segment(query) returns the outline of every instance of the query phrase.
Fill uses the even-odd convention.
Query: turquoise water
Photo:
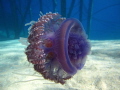
[[[120,0],[0,0],[0,90],[120,90]],[[22,37],[27,38],[29,34],[28,32],[29,24],[28,26],[24,25],[32,21],[37,21],[40,16],[40,15],[48,13],[49,12],[57,12],[62,16],[60,17],[69,18],[75,18],[79,20],[82,24],[89,39],[91,44],[91,53],[87,58],[86,63],[82,70],[81,70],[75,75],[70,79],[68,80],[67,81],[65,85],[58,84],[53,82],[49,80],[45,80],[41,75],[34,70],[33,65],[28,62],[27,57],[24,52],[25,52],[26,45],[21,44],[21,42],[19,42],[19,38]],[[53,26],[56,27],[58,26]]]

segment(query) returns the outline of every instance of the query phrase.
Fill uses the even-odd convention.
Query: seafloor
[[[64,85],[58,84],[54,84],[56,83],[46,80],[45,80],[37,73],[33,69],[31,64],[29,64],[24,53],[24,50],[25,46],[21,44],[18,40],[12,40],[10,41],[1,41],[0,44],[0,90],[120,90],[120,40],[111,40],[95,41],[91,40],[92,51],[91,55],[88,56],[86,63],[83,69],[76,74],[72,79],[68,80],[66,84]]]

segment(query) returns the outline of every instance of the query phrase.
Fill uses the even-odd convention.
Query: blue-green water
[[[120,10],[120,0],[0,0],[0,90],[120,90]],[[37,21],[40,16],[40,11],[44,14],[48,13],[49,12],[58,12],[61,16],[62,17],[71,18],[75,18],[79,20],[82,24],[89,39],[91,44],[91,53],[87,58],[86,63],[83,69],[81,70],[69,80],[68,79],[65,85],[57,84],[49,80],[45,80],[41,75],[34,70],[33,65],[28,62],[25,53],[25,48],[28,46],[23,45],[19,42],[19,38],[22,37],[28,38],[28,27],[30,26],[25,26],[25,24],[30,22],[33,21]]]

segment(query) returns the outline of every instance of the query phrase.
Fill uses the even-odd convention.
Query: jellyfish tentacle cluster
[[[90,51],[90,44],[84,31],[82,24],[76,19],[72,18],[66,19],[67,18],[62,18],[60,14],[56,13],[48,13],[46,14],[41,16],[38,20],[38,21],[33,24],[29,32],[28,40],[29,44],[25,52],[27,56],[28,61],[34,65],[34,69],[38,72],[46,79],[48,79],[54,81],[54,82],[64,84],[66,80],[71,78],[72,76],[76,74],[78,70],[82,69],[83,65],[84,66],[86,59],[86,58]]]

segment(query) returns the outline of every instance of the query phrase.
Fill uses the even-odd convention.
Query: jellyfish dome
[[[33,24],[30,29],[28,39],[29,44],[27,47],[25,52],[27,56],[28,61],[34,65],[34,70],[38,72],[46,79],[48,79],[57,83],[59,83],[64,84],[66,80],[71,78],[71,77],[77,73],[77,71],[82,69],[85,64],[87,55],[89,54],[90,50],[90,44],[88,40],[83,27],[79,20],[78,20],[74,18],[70,18],[66,19],[67,18],[62,18],[60,14],[56,13],[48,13],[46,14],[41,16],[38,20],[38,21]]]

